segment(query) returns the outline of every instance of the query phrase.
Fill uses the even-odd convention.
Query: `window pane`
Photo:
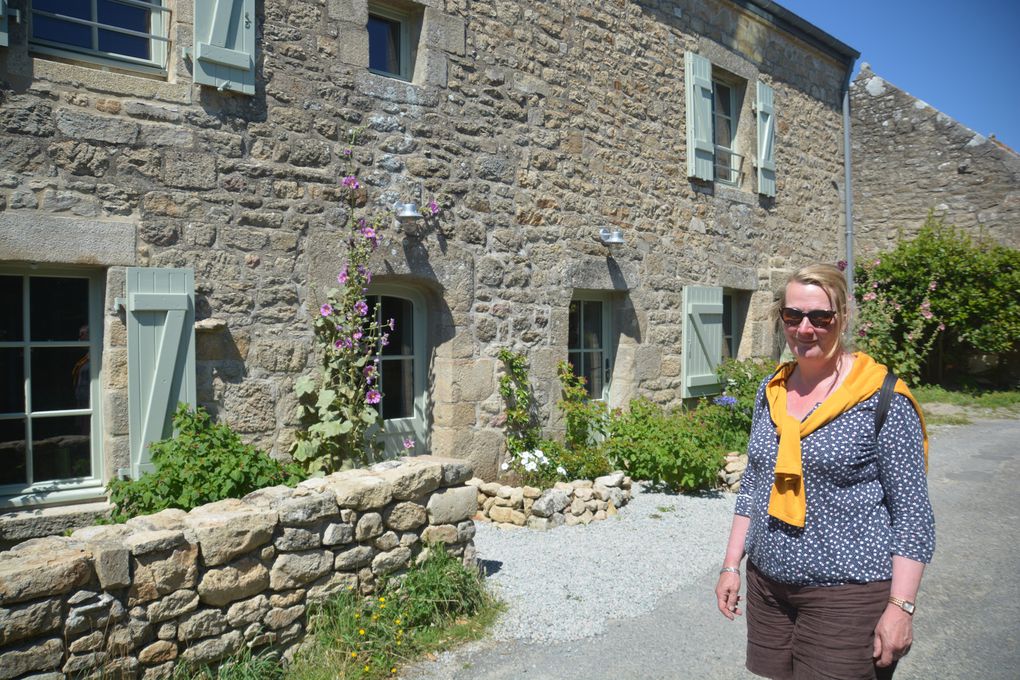
[[[413,359],[402,359],[400,360],[383,360],[381,364],[383,399],[382,406],[384,419],[404,418],[413,416]]]
[[[583,376],[583,354],[580,352],[568,352],[568,361],[571,365],[572,371],[575,376]]]
[[[576,349],[580,349],[580,303],[577,301],[572,301],[569,306],[568,339],[568,349],[572,350]]]
[[[31,341],[59,340],[63,341],[88,339],[88,303],[89,283],[87,279],[79,278],[31,277],[29,285],[30,293]]]
[[[584,376],[586,378],[589,398],[596,399],[601,399],[603,390],[602,371],[602,352],[590,352],[585,354],[585,358],[584,367],[585,371]]]
[[[23,278],[16,276],[0,276],[0,309],[4,310],[0,317],[0,341],[17,341],[23,339],[23,313],[22,296]]]
[[[394,330],[389,331],[389,344],[382,349],[382,355],[410,355],[414,354],[413,343],[413,304],[407,299],[386,296],[381,298],[381,307],[380,322],[387,323],[390,319],[394,319]]]
[[[23,350],[19,348],[0,349],[0,413],[24,413],[24,377]]]
[[[59,14],[87,20],[91,18],[91,4],[90,0],[32,0],[32,8],[36,10]]]
[[[602,332],[603,333],[602,321],[603,303],[599,301],[583,301],[583,349],[601,349],[603,346]]]
[[[733,339],[732,316],[732,301],[733,299],[731,295],[723,295],[722,302],[723,312],[722,310],[723,358],[731,358],[733,355],[733,349],[732,345]]]
[[[370,14],[367,26],[369,37],[369,68],[375,70],[387,73],[400,74],[399,50],[400,46],[400,23]]]
[[[147,33],[151,31],[151,11],[126,5],[109,0],[99,0],[97,5],[99,22],[135,31]],[[145,59],[151,59],[150,49],[151,43],[149,39],[106,30],[99,30],[99,49],[103,51]]]
[[[0,420],[0,485],[11,484],[23,484],[27,483],[25,459],[25,427],[23,419],[16,420]]]
[[[90,403],[90,377],[89,352],[87,347],[57,348],[37,348],[31,349],[31,403],[33,412],[88,408]]]
[[[91,476],[89,416],[71,417],[45,418],[33,419],[33,439],[32,446],[33,468],[33,482],[37,482]]]

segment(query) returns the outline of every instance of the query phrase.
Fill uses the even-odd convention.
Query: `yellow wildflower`
[[[357,657],[357,653],[356,651],[352,651],[350,654],[351,658],[355,658]]]
[[[358,630],[359,635],[365,635],[365,629],[362,628]]]

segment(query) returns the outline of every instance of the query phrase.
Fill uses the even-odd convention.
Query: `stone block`
[[[0,642],[6,647],[17,641],[46,634],[60,627],[61,621],[61,604],[59,599],[49,599],[11,607],[0,607]]]
[[[357,589],[358,585],[358,578],[356,574],[346,573],[334,573],[321,579],[308,588],[306,598],[308,603],[320,603],[325,601],[337,594],[344,591]]]
[[[56,122],[58,130],[71,139],[93,141],[115,144],[131,145],[137,140],[139,133],[139,128],[138,124],[118,118],[99,116],[67,109],[61,109],[56,112]]]
[[[383,515],[385,526],[400,531],[405,531],[417,528],[426,522],[428,519],[426,508],[420,504],[406,501],[395,504],[387,509]]]
[[[460,17],[431,8],[426,8],[424,13],[422,30],[424,42],[428,47],[435,47],[455,55],[461,56],[465,55],[465,21]]]
[[[270,584],[269,570],[258,560],[253,557],[246,557],[223,567],[209,569],[203,576],[198,586],[198,593],[202,604],[220,607],[232,602],[249,598],[265,590]]]
[[[189,589],[194,587],[197,581],[197,568],[198,546],[186,543],[167,552],[152,552],[136,557],[133,561],[133,578],[128,593],[128,602],[130,606],[149,601],[182,588]]]
[[[140,556],[155,552],[164,552],[186,544],[186,540],[183,531],[175,530],[154,530],[150,531],[137,531],[124,538],[124,543],[134,556]]]
[[[146,612],[149,621],[154,624],[172,619],[196,609],[199,604],[199,596],[197,592],[190,590],[178,590],[151,604],[147,607]]]
[[[178,623],[178,639],[185,642],[221,634],[231,628],[226,616],[219,609],[201,609],[182,617]]]
[[[324,531],[322,541],[325,546],[333,546],[349,543],[354,540],[354,527],[346,523],[330,523]]]
[[[8,551],[0,553],[0,605],[7,605],[43,597],[48,597],[72,591],[87,582],[93,573],[89,554],[78,544],[66,539],[45,538],[26,541]]]
[[[231,499],[198,507],[189,513],[184,522],[194,534],[201,547],[202,562],[208,567],[224,564],[266,543],[272,538],[278,519],[277,512],[260,510],[235,499]]]
[[[272,630],[277,630],[288,627],[304,615],[306,611],[305,605],[301,604],[297,604],[284,608],[272,608],[266,615],[263,621],[268,628]]]
[[[360,24],[350,23],[348,19],[338,23],[339,35],[337,43],[339,47],[338,56],[340,62],[351,66],[367,68],[369,61],[369,52],[368,35],[364,23]]]
[[[251,624],[262,619],[265,614],[269,611],[270,607],[267,597],[263,594],[259,594],[246,600],[239,601],[230,605],[226,612],[227,619],[230,625],[234,628],[241,628]]]
[[[101,587],[105,590],[116,590],[131,585],[130,560],[130,552],[122,543],[113,541],[106,541],[98,543],[89,544],[89,549],[93,556],[93,565]]]
[[[334,561],[333,555],[330,551],[315,550],[302,553],[285,553],[277,556],[270,573],[270,587],[274,590],[282,590],[296,588],[312,582],[325,575],[333,569]]]
[[[373,542],[372,544],[376,549],[384,552],[391,550],[399,545],[399,538],[395,531],[386,531]]]
[[[151,666],[171,661],[177,658],[178,654],[178,647],[176,643],[166,640],[157,640],[139,651],[138,656],[138,661],[144,665]]]
[[[402,465],[379,472],[378,476],[392,488],[394,499],[403,501],[415,499],[439,488],[443,479],[443,468],[438,462],[408,458]]]
[[[412,551],[406,547],[398,547],[388,552],[380,553],[373,558],[371,567],[373,575],[381,576],[397,570],[408,564],[412,555]]]
[[[379,513],[372,512],[362,514],[355,528],[355,539],[358,541],[366,541],[381,535],[384,531],[382,517]]]
[[[531,510],[532,514],[539,517],[550,517],[556,513],[560,513],[570,504],[570,499],[567,493],[561,489],[551,489],[545,491],[534,503]]]
[[[472,487],[451,487],[433,493],[426,506],[430,524],[454,524],[471,517],[477,511],[476,490]]]
[[[373,474],[363,470],[351,470],[346,472],[336,473],[325,478],[327,485],[335,494],[339,507],[357,510],[381,509],[393,499],[393,488],[384,480]]]
[[[162,152],[161,179],[165,185],[176,188],[191,189],[211,189],[216,187],[217,181],[216,159],[214,155],[202,152],[192,152],[175,149],[169,149]]]
[[[349,572],[369,564],[377,551],[373,548],[369,546],[357,546],[342,552],[337,553],[334,562],[334,569],[337,571]]]
[[[233,654],[239,650],[244,642],[242,633],[238,631],[231,631],[222,636],[199,641],[190,645],[182,652],[180,659],[185,663],[193,667],[209,665]]]
[[[458,542],[458,530],[456,526],[448,525],[432,525],[425,528],[421,535],[421,539],[425,544],[442,543],[454,543]]]

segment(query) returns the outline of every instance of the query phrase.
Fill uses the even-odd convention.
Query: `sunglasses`
[[[804,318],[807,317],[812,326],[816,328],[826,328],[831,325],[834,320],[836,315],[836,311],[817,309],[806,312],[796,308],[788,307],[782,307],[780,310],[780,317],[784,324],[791,326],[799,326]]]

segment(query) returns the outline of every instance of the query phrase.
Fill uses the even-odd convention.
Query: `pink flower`
[[[427,209],[428,213],[432,216],[437,216],[440,212],[440,207],[436,201],[432,198],[427,205]]]
[[[367,239],[373,239],[377,238],[377,234],[373,228],[368,226],[364,226],[366,227],[362,227],[360,231],[361,235]]]
[[[867,293],[862,297],[863,301],[872,301],[876,299],[877,299],[877,294],[872,291]]]
[[[366,393],[365,399],[368,404],[376,404],[380,403],[381,399],[381,394],[378,390],[374,389],[369,389]]]
[[[389,335],[384,333],[380,338],[380,345],[383,346],[387,346],[389,343]]]
[[[933,314],[930,310],[926,309],[922,309],[921,312],[922,317],[926,319],[927,320],[929,320],[933,318]]]
[[[342,182],[342,186],[351,190],[358,190],[361,186],[359,182],[355,176],[350,175],[343,178]]]
[[[328,303],[324,303],[320,308],[320,312],[321,316],[326,317],[330,316],[333,312],[333,307]]]
[[[858,336],[863,338],[864,336],[865,338],[867,334],[865,330],[863,328],[858,330]]]
[[[354,305],[354,311],[360,316],[365,316],[368,312],[368,306],[364,300],[358,300]]]
[[[409,450],[415,448],[415,443],[414,439],[410,438],[403,439],[403,448]]]
[[[929,291],[933,291],[936,290],[937,286],[937,282],[936,280],[932,280],[929,284],[928,289]]]
[[[940,332],[944,331],[946,328],[945,324],[940,322],[937,327]]]
[[[363,336],[363,332],[359,330],[354,332],[352,338],[356,341],[360,340]]]
[[[840,259],[836,264],[837,268],[841,271],[845,271],[848,265],[847,261]]]
[[[345,285],[349,278],[348,270],[346,266],[340,271],[337,277],[338,284]]]
[[[390,318],[387,323],[388,326],[391,331],[395,329],[395,322],[393,318]]]
[[[342,154],[345,157],[351,157],[352,154],[352,150],[350,148],[347,148],[343,149]]]

